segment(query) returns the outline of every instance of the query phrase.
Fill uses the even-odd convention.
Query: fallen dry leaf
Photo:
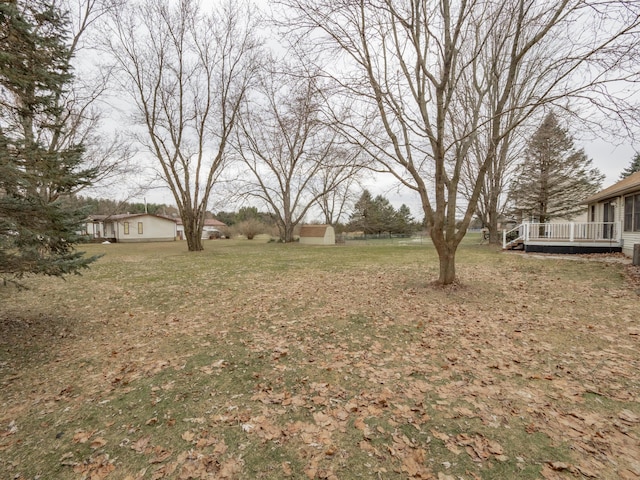
[[[107,441],[101,437],[98,437],[91,441],[90,446],[90,448],[95,449],[96,449],[104,447],[107,443]]]
[[[73,442],[76,443],[80,443],[82,444],[87,442],[95,433],[95,431],[79,431],[73,434]]]

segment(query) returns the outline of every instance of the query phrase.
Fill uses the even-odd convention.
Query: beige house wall
[[[634,232],[624,231],[624,203],[625,195],[607,199],[607,201],[589,205],[588,214],[588,220],[592,222],[591,213],[591,209],[592,205],[596,207],[594,213],[595,215],[594,222],[604,222],[604,207],[605,203],[614,203],[614,221],[618,222],[622,230],[621,233],[621,238],[623,242],[622,249],[622,253],[632,258],[633,252],[634,244],[640,244],[640,232]]]
[[[139,242],[162,241],[174,241],[176,236],[176,227],[175,222],[150,215],[141,215],[125,219],[119,219],[115,225],[116,229],[115,237],[118,242]],[[129,223],[129,233],[125,234],[125,223]],[[139,233],[139,223],[142,223],[142,233]]]
[[[633,257],[634,244],[640,244],[640,232],[624,232],[624,197],[622,196],[616,200],[617,207],[615,209],[615,213],[616,221],[620,222],[622,230],[622,234],[623,246],[622,251],[626,256]]]

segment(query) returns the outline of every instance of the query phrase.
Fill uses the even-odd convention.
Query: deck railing
[[[507,240],[509,236],[526,242],[600,242],[606,241],[615,242],[620,242],[621,238],[620,222],[569,222],[567,223],[524,223],[503,234],[503,247],[506,248],[509,242]]]

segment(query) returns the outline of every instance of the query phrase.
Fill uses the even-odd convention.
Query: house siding
[[[227,226],[224,223],[214,219],[205,219],[205,223],[202,230],[201,239],[205,240],[211,238],[211,235],[217,233],[221,236],[223,229]],[[184,226],[181,220],[177,220],[177,228],[176,235],[179,240],[187,240],[184,232]]]
[[[640,232],[623,232],[622,238],[623,240],[623,253],[631,258],[633,255],[634,244],[640,244]]]
[[[106,218],[104,222],[104,238],[111,239],[121,243],[174,241],[176,234],[176,226],[174,221],[166,218],[148,214],[116,215]],[[125,224],[128,224],[128,233],[125,233]]]
[[[123,242],[138,242],[161,241],[175,241],[175,225],[173,221],[150,216],[141,216],[139,217],[134,217],[128,220],[130,226],[128,235],[124,235],[124,220],[118,222],[120,227],[119,232],[118,241]],[[138,223],[142,223],[142,233],[139,233]]]
[[[616,209],[616,221],[620,222],[621,228],[622,228],[621,237],[623,241],[623,245],[622,252],[627,256],[632,257],[633,255],[634,244],[640,244],[640,231],[624,231],[624,209],[625,199],[628,195],[617,197],[616,202],[618,206]]]
[[[614,211],[614,221],[618,222],[622,230],[621,233],[621,238],[623,243],[622,248],[622,253],[627,256],[632,257],[635,244],[640,244],[640,232],[636,231],[624,231],[624,203],[626,195],[620,195],[622,196],[613,197],[599,202],[595,204],[595,222],[602,222],[604,218],[604,204],[610,202],[615,204]],[[589,204],[589,209],[592,207]],[[632,195],[636,193],[631,193]]]

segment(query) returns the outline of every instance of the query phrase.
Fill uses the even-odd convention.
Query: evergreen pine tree
[[[393,233],[403,234],[407,234],[412,233],[415,229],[415,221],[411,214],[410,208],[403,203],[395,213],[393,225]]]
[[[598,190],[604,177],[582,150],[576,150],[571,136],[559,125],[555,114],[549,113],[528,143],[524,159],[511,186],[510,195],[515,211],[525,219],[532,218],[543,224],[555,218],[571,218],[586,209],[580,202]]]
[[[354,209],[349,221],[348,228],[353,231],[361,230],[366,234],[397,233],[407,233],[411,231],[411,224],[413,221],[409,208],[403,204],[397,212],[387,198],[379,194],[374,198],[368,190],[364,190],[361,196],[354,206]]]
[[[640,153],[637,153],[631,161],[629,166],[621,172],[620,179],[621,180],[627,177],[636,172],[640,171]]]
[[[73,247],[80,239],[77,233],[84,215],[82,211],[70,207],[62,198],[82,186],[90,183],[95,171],[82,169],[83,145],[73,145],[66,148],[56,148],[57,140],[66,133],[64,122],[60,121],[59,99],[73,78],[70,63],[69,49],[66,44],[68,22],[52,0],[11,0],[0,3],[0,95],[3,100],[0,104],[0,275],[6,280],[29,274],[63,275],[77,272],[95,259],[85,257]]]

